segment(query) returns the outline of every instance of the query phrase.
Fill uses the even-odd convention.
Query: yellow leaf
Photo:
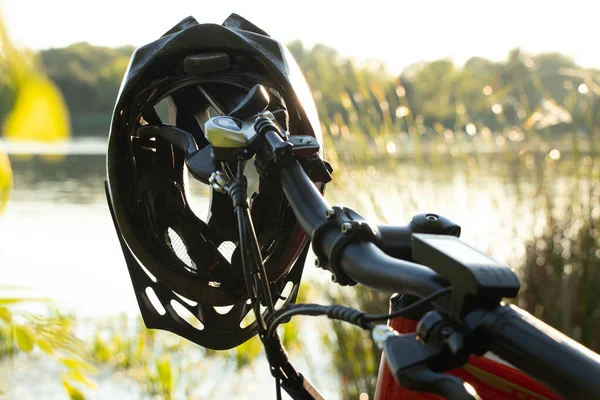
[[[0,297],[0,305],[7,305],[26,302],[48,302],[52,300],[41,298],[18,298]]]
[[[10,323],[12,320],[12,313],[5,307],[0,307],[0,319],[4,320],[6,323]]]
[[[65,376],[69,379],[73,381],[79,382],[92,389],[96,388],[96,387],[95,383],[86,377],[81,371],[76,370],[72,370]]]
[[[13,176],[9,159],[7,155],[0,146],[0,215],[3,212],[10,195],[12,188]]]
[[[51,343],[47,340],[43,338],[40,338],[37,340],[37,344],[40,349],[50,355],[54,354],[54,348]]]
[[[100,363],[107,362],[112,359],[112,354],[110,348],[104,342],[97,333],[93,346],[93,355],[97,361],[102,362]]]
[[[64,375],[61,379],[64,388],[71,400],[85,400],[85,397],[82,392],[78,389],[72,386]]]
[[[28,326],[24,325],[16,325],[14,329],[14,333],[15,339],[17,344],[20,349],[26,352],[32,351],[35,343],[35,334],[32,329]]]
[[[60,360],[63,364],[64,365],[70,369],[75,370],[81,370],[86,371],[91,373],[95,373],[96,371],[95,367],[94,367],[88,363],[82,360],[64,358]]]
[[[62,141],[68,139],[70,135],[70,123],[67,109],[61,93],[51,81],[39,74],[33,73],[18,82],[17,98],[14,107],[5,120],[4,129],[4,136],[9,139],[16,140],[33,140],[49,142]]]
[[[165,357],[156,363],[158,374],[158,378],[162,388],[168,392],[172,391],[173,385],[173,373],[170,361],[168,357]]]

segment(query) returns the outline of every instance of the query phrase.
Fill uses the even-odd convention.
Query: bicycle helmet
[[[240,16],[233,14],[222,24],[200,24],[192,17],[186,18],[156,41],[139,48],[133,53],[119,92],[111,123],[107,156],[107,199],[128,267],[140,309],[147,327],[172,331],[205,347],[216,349],[231,349],[252,337],[257,331],[247,296],[238,246],[238,232],[232,203],[227,194],[218,193],[209,184],[210,196],[208,217],[203,220],[194,213],[189,204],[185,151],[160,137],[147,137],[138,134],[141,127],[170,125],[191,134],[206,165],[212,164],[210,145],[204,134],[204,124],[212,116],[230,114],[256,84],[263,85],[271,99],[268,111],[286,110],[290,120],[282,121],[290,135],[309,135],[321,142],[320,126],[312,97],[298,66],[286,47]],[[295,301],[309,242],[296,220],[280,186],[270,184],[260,177],[258,189],[251,197],[251,214],[273,292],[284,304]],[[168,105],[168,118],[157,109],[166,101]],[[318,188],[323,189],[324,183],[316,182]],[[281,295],[287,284],[289,293]]]

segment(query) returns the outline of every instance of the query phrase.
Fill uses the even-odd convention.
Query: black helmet
[[[256,323],[249,323],[251,308],[247,296],[238,245],[237,227],[231,198],[212,189],[207,178],[214,161],[204,131],[204,124],[213,116],[231,114],[257,83],[265,88],[270,99],[268,110],[273,114],[290,116],[280,122],[291,135],[309,135],[321,142],[320,126],[312,98],[300,70],[286,47],[246,20],[234,14],[221,25],[199,23],[189,16],[159,39],[136,50],[123,80],[112,119],[107,156],[107,198],[126,260],[144,321],[148,327],[169,330],[208,348],[227,349],[241,344],[256,333]],[[251,214],[273,292],[286,304],[295,300],[308,247],[308,240],[297,222],[280,186],[269,184],[260,177],[257,190],[251,197]],[[195,155],[208,172],[193,175],[208,185],[210,192],[209,212],[204,221],[191,210],[188,199],[185,146],[158,136],[139,135],[144,126],[164,127],[185,132],[193,137]],[[168,105],[168,114],[157,110],[165,101]],[[321,190],[325,185],[316,183]]]

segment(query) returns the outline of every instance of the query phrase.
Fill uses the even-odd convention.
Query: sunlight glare
[[[523,141],[525,137],[523,133],[520,130],[516,129],[512,129],[508,134],[510,140],[514,142],[519,142]]]
[[[388,142],[386,146],[386,149],[389,154],[394,154],[396,151],[396,147],[395,143],[391,142]]]
[[[398,106],[395,113],[397,118],[402,118],[409,115],[410,114],[410,110],[407,107],[403,106]]]
[[[558,149],[554,149],[550,151],[548,155],[549,155],[549,158],[553,160],[557,160],[560,159],[561,155],[560,151]]]
[[[468,135],[473,136],[476,134],[477,130],[476,125],[472,123],[468,123],[466,126],[466,133],[467,131]]]

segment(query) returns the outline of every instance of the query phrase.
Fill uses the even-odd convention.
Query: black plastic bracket
[[[348,244],[362,240],[366,240],[377,243],[380,238],[377,228],[371,225],[359,214],[348,208],[342,208],[336,206],[326,212],[326,220],[312,232],[312,243],[319,242],[321,237],[324,232],[331,228],[338,228],[340,231],[332,246],[328,255],[326,255],[316,247],[312,247],[317,257],[316,263],[318,267],[329,270],[332,274],[332,280],[337,283],[343,286],[350,285],[355,285],[357,282],[352,279],[342,270],[340,257],[344,249]]]
[[[476,308],[494,308],[502,298],[515,298],[520,288],[520,283],[516,274],[510,267],[491,258],[453,236],[448,235],[412,234],[412,252],[414,260],[431,268],[449,281],[452,288],[452,294],[450,314],[455,320],[459,320],[470,311]]]

